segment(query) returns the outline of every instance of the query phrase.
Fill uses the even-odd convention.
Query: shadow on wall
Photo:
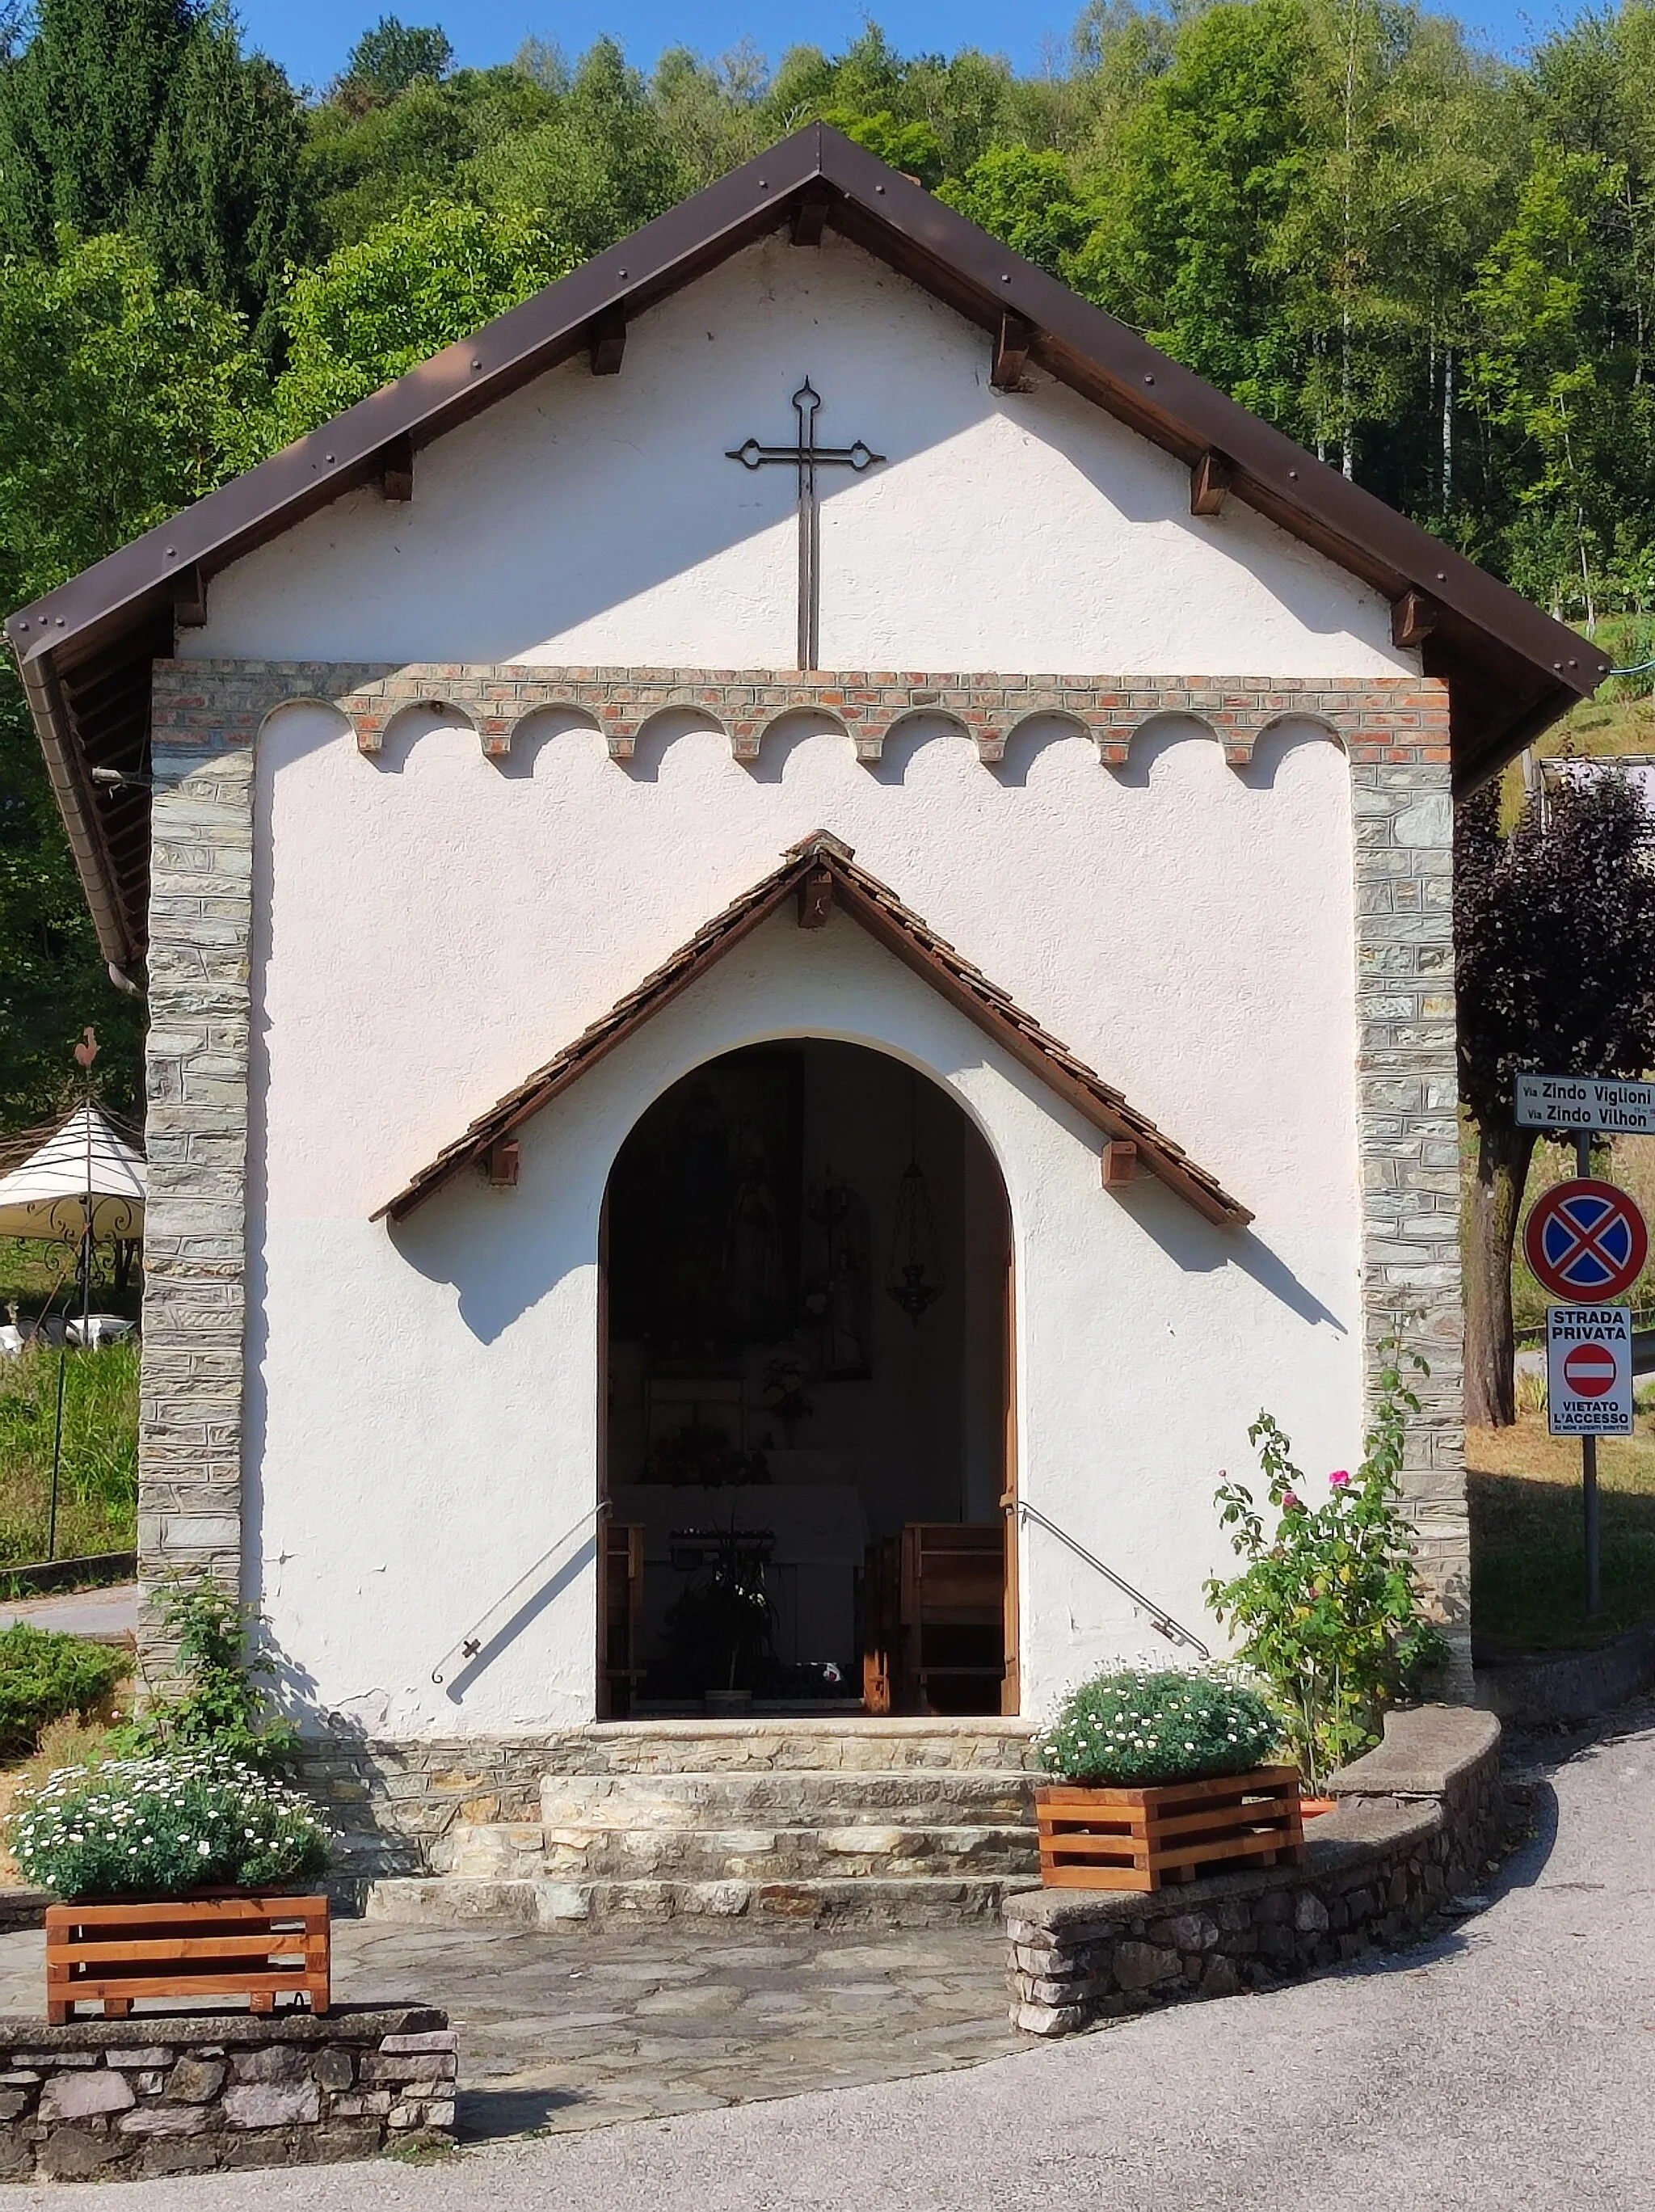
[[[1362,588],[1355,577],[1340,574],[1320,557],[1240,501],[1231,497],[1219,517],[1193,517],[1168,506],[1167,470],[1179,465],[1160,450],[1124,431],[1101,447],[1088,421],[1092,404],[1064,386],[1055,386],[1052,403],[1032,417],[1018,416],[1018,428],[1062,455],[1128,521],[1177,528],[1182,535],[1204,539],[1218,554],[1245,571],[1302,628],[1313,634],[1335,635],[1349,629],[1350,595]],[[1375,636],[1389,627],[1378,593],[1370,594],[1376,615]],[[1398,654],[1399,672],[1408,663]]]
[[[462,1704],[467,1690],[566,1589],[595,1568],[597,1556],[596,1537],[590,1534],[571,1552],[561,1558],[561,1544],[543,1561],[547,1577],[520,1597],[509,1615],[491,1627],[475,1651],[462,1653],[464,1662],[458,1672],[442,1685],[444,1697],[453,1705]]]
[[[1252,1228],[1221,1228],[1204,1220],[1180,1199],[1152,1177],[1141,1174],[1136,1182],[1115,1194],[1123,1209],[1143,1231],[1185,1273],[1207,1274],[1224,1267],[1235,1266],[1294,1314],[1313,1325],[1325,1324],[1342,1335],[1348,1333],[1348,1324],[1311,1291]]]
[[[560,1176],[553,1146],[531,1142],[532,1124],[524,1132],[518,1185],[494,1189],[473,1167],[464,1168],[404,1220],[387,1222],[386,1229],[399,1255],[428,1280],[454,1285],[464,1324],[478,1342],[492,1345],[517,1320],[537,1305],[568,1275],[597,1263],[597,1229],[595,1214],[557,1202],[573,1185],[602,1189],[603,1178],[566,1167]]]

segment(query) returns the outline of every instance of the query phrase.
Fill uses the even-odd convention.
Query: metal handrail
[[[431,1680],[437,1686],[445,1684],[446,1672],[455,1660],[470,1661],[483,1648],[485,1632],[496,1618],[563,1548],[591,1522],[609,1511],[612,1501],[603,1498],[585,1510],[486,1612],[464,1636],[446,1651],[432,1672]]]
[[[1015,1510],[1023,1520],[1032,1520],[1062,1541],[1068,1548],[1131,1600],[1149,1619],[1153,1626],[1170,1641],[1183,1643],[1195,1650],[1203,1661],[1211,1661],[1211,1651],[1201,1640],[1082,1545],[1071,1534],[1023,1498],[1014,1500]]]

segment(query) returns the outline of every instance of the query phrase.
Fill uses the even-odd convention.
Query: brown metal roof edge
[[[197,564],[209,573],[372,477],[377,456],[396,437],[427,444],[570,354],[596,316],[615,309],[634,315],[783,220],[789,202],[812,182],[825,182],[843,198],[828,218],[846,234],[988,326],[1007,308],[1033,325],[1035,358],[1144,435],[1188,459],[1214,450],[1232,464],[1235,495],[1369,581],[1421,589],[1500,639],[1564,693],[1589,694],[1610,662],[1594,647],[1052,276],[1019,257],[931,194],[825,124],[803,129],[530,299],[11,617],[8,633],[21,656],[46,654]]]
[[[835,902],[861,927],[1103,1133],[1134,1142],[1149,1170],[1209,1221],[1222,1226],[1245,1226],[1252,1214],[1117,1091],[1020,1009],[876,878],[856,865],[850,849],[829,832],[819,831],[790,848],[779,866],[724,909],[573,1042],[480,1116],[370,1217],[400,1221],[468,1164],[474,1163],[542,1109],[779,909],[791,893],[820,868],[833,876]]]

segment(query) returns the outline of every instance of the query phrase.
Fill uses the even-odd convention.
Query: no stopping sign
[[[1558,1185],[1538,1199],[1529,1216],[1524,1236],[1525,1257],[1539,1283],[1554,1297],[1597,1304],[1622,1297],[1641,1273],[1648,1255],[1648,1234],[1640,1211],[1628,1194],[1611,1184],[1589,1178],[1573,1178]]]

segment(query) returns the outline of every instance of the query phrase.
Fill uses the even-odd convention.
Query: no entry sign
[[[1524,1239],[1528,1264],[1542,1286],[1554,1297],[1590,1304],[1605,1303],[1623,1295],[1642,1271],[1648,1254],[1648,1234],[1641,1214],[1632,1198],[1611,1184],[1579,1176],[1558,1185],[1537,1201],[1529,1216]]]
[[[1630,1313],[1625,1306],[1558,1306],[1549,1309],[1547,1336],[1549,1425],[1551,1434],[1586,1437],[1632,1434],[1634,1413]]]

